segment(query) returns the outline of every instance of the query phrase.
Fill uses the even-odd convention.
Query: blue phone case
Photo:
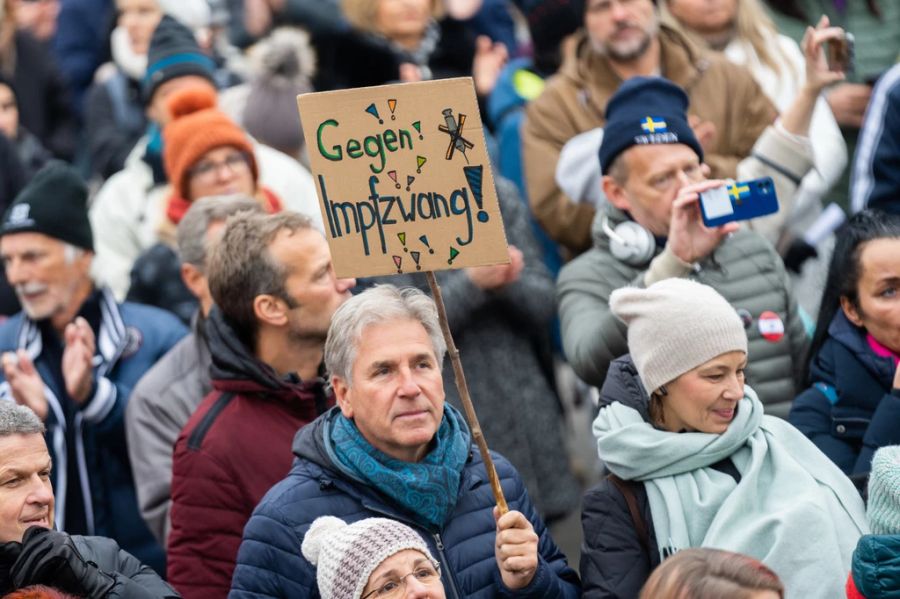
[[[708,228],[716,227],[729,222],[747,220],[777,212],[780,208],[771,176],[747,181],[730,183],[725,186],[723,195],[723,189],[711,190],[700,194],[700,203],[703,222]]]

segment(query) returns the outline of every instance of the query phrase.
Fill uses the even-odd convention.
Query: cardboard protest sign
[[[452,79],[298,95],[298,105],[335,270],[339,277],[371,276],[508,263],[507,245],[482,130],[478,106],[471,78]]]

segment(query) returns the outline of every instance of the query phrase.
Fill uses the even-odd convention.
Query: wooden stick
[[[450,329],[440,288],[432,271],[425,272],[425,274],[435,302],[437,307],[440,323],[454,372],[455,380],[466,417],[473,437],[482,457],[490,482],[497,506],[501,516],[509,511],[498,477],[470,397],[458,350],[455,345]]]

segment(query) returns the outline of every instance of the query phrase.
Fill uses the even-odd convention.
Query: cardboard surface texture
[[[298,95],[298,106],[335,271],[339,277],[359,277],[508,263],[508,251],[474,89],[470,78],[452,79]]]

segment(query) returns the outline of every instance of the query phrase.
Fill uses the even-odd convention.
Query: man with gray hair
[[[123,550],[112,539],[71,535],[54,530],[54,497],[51,481],[52,461],[44,439],[45,426],[41,420],[30,408],[7,401],[0,401],[0,596],[15,590],[37,584],[47,585],[65,592],[91,598],[178,598],[177,594],[151,569]]]
[[[0,351],[3,357],[0,378],[0,401],[10,400],[28,406],[46,423],[48,445],[54,463],[53,482],[56,490],[55,519],[60,529],[73,534],[98,534],[114,538],[121,546],[147,564],[162,571],[164,555],[138,513],[131,468],[127,456],[123,416],[131,390],[140,377],[186,333],[184,326],[172,315],[155,308],[128,303],[119,304],[106,288],[96,288],[89,274],[93,253],[93,237],[87,214],[87,189],[76,172],[62,163],[52,163],[39,172],[14,201],[0,223],[0,251],[8,281],[14,288],[24,310],[0,325]]]
[[[462,415],[445,401],[441,366],[446,349],[434,302],[419,289],[385,285],[372,288],[348,300],[334,315],[325,347],[325,361],[338,405],[298,432],[293,444],[294,464],[288,476],[266,494],[246,526],[229,597],[235,599],[267,597],[318,598],[315,567],[305,559],[300,547],[313,520],[327,514],[351,522],[376,516],[397,519],[415,528],[440,562],[447,597],[485,599],[495,597],[581,597],[577,575],[568,565],[535,510],[515,468],[498,453],[492,456],[510,511],[502,515],[497,510],[484,463],[472,443],[468,427]]]
[[[260,213],[262,209],[252,197],[239,196],[209,197],[195,201],[179,223],[176,234],[180,264],[180,275],[184,285],[200,304],[191,319],[191,332],[142,377],[132,393],[125,416],[129,455],[135,476],[137,496],[141,514],[154,536],[165,546],[170,528],[169,517],[173,448],[180,432],[202,400],[212,389],[209,373],[211,362],[209,347],[204,329],[206,320],[213,303],[206,274],[209,250],[223,231],[227,217],[243,211]]]
[[[323,376],[322,360],[326,335],[333,313],[349,296],[355,280],[336,278],[327,242],[307,217],[289,211],[271,215],[242,213],[229,219],[208,263],[207,275],[214,304],[205,327],[212,358],[211,373],[213,391],[203,400],[182,431],[175,445],[172,478],[171,530],[168,543],[168,580],[187,598],[226,597],[244,525],[263,494],[289,470],[291,462],[291,442],[297,430],[333,405],[333,395]]]

